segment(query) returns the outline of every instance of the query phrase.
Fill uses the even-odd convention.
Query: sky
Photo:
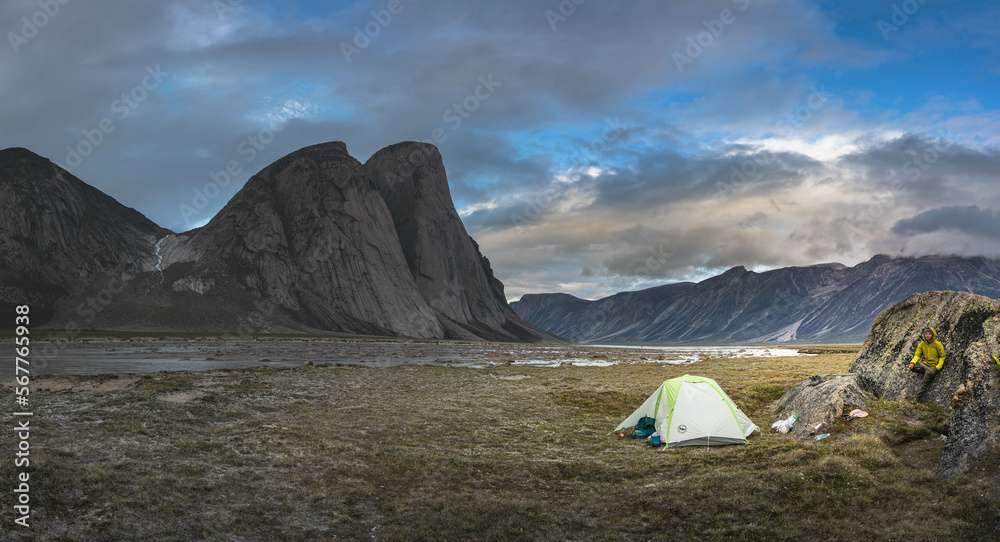
[[[513,301],[526,293],[564,292],[588,299],[674,282],[702,280],[738,265],[755,271],[832,262],[854,265],[878,254],[910,257],[934,253],[1000,258],[1000,6],[992,2],[917,0],[721,0],[715,1],[537,0],[375,0],[355,2],[220,0],[160,1],[7,0],[0,5],[0,148],[26,147],[177,233],[205,224],[251,176],[287,153],[318,142],[341,141],[362,162],[379,149],[399,141],[432,141],[442,153],[456,207]]]

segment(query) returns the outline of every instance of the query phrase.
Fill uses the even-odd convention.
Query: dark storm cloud
[[[628,151],[627,157],[632,166],[603,172],[592,178],[583,174],[572,186],[556,180],[540,185],[532,183],[537,189],[525,194],[514,203],[476,212],[466,218],[466,223],[475,229],[517,228],[523,224],[518,219],[534,220],[561,207],[584,190],[593,197],[585,206],[596,213],[615,212],[632,213],[638,218],[667,206],[715,198],[720,199],[758,197],[779,193],[800,184],[806,179],[820,176],[825,171],[822,163],[803,155],[787,152],[750,151],[746,146],[741,146],[738,153],[706,153],[700,156],[689,156],[670,150]]]
[[[806,156],[788,152],[774,153],[758,149],[752,152],[728,153],[709,152],[699,156],[682,155],[671,151],[659,151],[638,157],[636,169],[618,172],[614,175],[602,175],[596,184],[599,194],[595,206],[626,208],[642,211],[668,204],[694,199],[741,197],[748,197],[777,192],[801,183],[803,179],[820,171],[822,164]]]
[[[974,149],[949,139],[935,139],[924,135],[906,134],[896,139],[868,145],[861,150],[841,159],[840,166],[856,169],[870,183],[873,189],[882,193],[893,205],[919,209],[960,204],[972,201],[983,201],[990,205],[1000,205],[1000,194],[996,182],[1000,166],[1000,151],[994,148]]]
[[[893,227],[891,232],[905,236],[933,232],[941,230],[962,232],[973,235],[994,238],[1000,238],[1000,213],[974,205],[970,206],[958,206],[942,207],[928,210],[910,218],[897,221]]]
[[[621,247],[614,255],[604,260],[604,266],[609,273],[625,277],[652,278],[676,281],[699,275],[708,270],[719,270],[742,265],[749,267],[776,265],[787,260],[787,256],[777,252],[773,247],[774,234],[766,231],[751,231],[719,224],[702,226],[686,230],[659,231],[638,227],[623,233]]]
[[[17,53],[9,49],[0,72],[1,112],[5,127],[0,146],[24,146],[64,164],[68,150],[112,114],[114,100],[142,83],[146,67],[158,67],[172,75],[135,108],[73,172],[171,228],[179,228],[175,203],[203,185],[209,172],[232,159],[233,145],[265,127],[266,101],[300,100],[317,108],[299,115],[309,123],[285,131],[265,153],[268,160],[317,141],[344,140],[361,160],[384,146],[401,140],[428,139],[439,128],[449,139],[439,144],[459,195],[474,198],[492,190],[474,186],[476,177],[496,176],[507,165],[514,168],[500,184],[542,182],[543,169],[533,160],[516,160],[491,151],[506,130],[547,129],[585,114],[596,119],[643,115],[642,106],[620,104],[671,82],[693,83],[717,70],[741,65],[767,47],[753,38],[779,28],[803,39],[804,50],[837,52],[809,27],[820,22],[800,19],[811,10],[794,3],[779,11],[766,3],[721,1],[680,9],[662,2],[586,3],[553,27],[545,12],[559,9],[559,2],[438,2],[433,5],[409,1],[348,63],[342,48],[373,20],[371,11],[385,8],[378,1],[305,18],[293,4],[283,13],[267,3],[247,1],[217,14],[216,3],[191,0],[166,3],[103,2],[85,5],[70,2]],[[726,8],[738,15],[719,40],[681,74],[670,57]],[[457,127],[444,119],[445,113],[476,91],[480,76],[491,76],[502,85]],[[754,104],[723,92],[713,96],[717,116],[752,115],[759,103],[782,101],[774,92]],[[0,18],[18,32],[18,21],[40,9],[34,1],[15,1],[0,6]],[[150,156],[142,171],[123,169],[137,155]],[[248,163],[238,184],[267,163]]]

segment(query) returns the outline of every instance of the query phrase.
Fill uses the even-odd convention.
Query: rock
[[[634,342],[741,344],[764,342],[804,341],[830,343],[861,343],[876,316],[893,303],[915,292],[956,289],[972,291],[981,295],[1000,297],[1000,260],[951,256],[925,256],[917,258],[899,258],[878,255],[853,267],[833,264],[781,268],[759,273],[736,267],[695,284],[690,282],[669,284],[638,291],[622,292],[592,301],[561,293],[527,294],[511,305],[520,316],[533,325],[581,343]],[[636,267],[662,263],[645,253],[634,262]]]
[[[314,365],[312,361],[313,360],[306,360],[304,364],[302,365],[305,367],[313,367]]]
[[[436,147],[427,143],[403,142],[384,148],[370,157],[364,167],[369,177],[378,188],[391,214],[400,246],[417,289],[428,304],[437,314],[446,338],[464,339],[513,340],[554,340],[553,336],[522,321],[507,304],[501,285],[493,276],[488,261],[481,254],[475,241],[468,235],[453,203],[441,156]]]
[[[424,338],[441,336],[443,332],[432,310],[420,296],[409,273],[387,206],[360,163],[348,154],[344,143],[333,142],[307,147],[286,156],[255,174],[211,221],[192,235],[189,244],[205,255],[198,263],[232,277],[255,298],[269,299],[279,311],[318,328],[381,335],[396,334]]]
[[[964,352],[968,364],[965,374],[967,380],[956,391],[952,397],[953,409],[949,430],[949,435],[938,466],[938,473],[949,478],[965,473],[975,462],[988,456],[990,448],[997,445],[1000,432],[1000,422],[997,418],[997,412],[1000,407],[1000,381],[996,367],[991,356],[998,352],[997,338],[1000,331],[1000,317],[993,317],[983,324],[984,336],[981,340],[973,342]]]
[[[261,358],[257,361],[263,363],[269,362],[272,362],[272,360],[268,358]]]
[[[500,283],[454,209],[440,155],[432,144],[404,143],[387,147],[362,166],[339,141],[296,150],[256,173],[207,225],[178,235],[160,227],[47,160],[24,149],[0,150],[0,309],[12,314],[15,303],[32,305],[32,323],[70,329],[226,331],[238,334],[329,331],[370,335],[482,340],[566,342],[522,321],[508,306]]]
[[[30,304],[32,325],[44,324],[65,304],[56,302],[81,287],[97,293],[104,288],[106,296],[143,270],[142,262],[151,256],[155,240],[171,232],[158,226],[133,209],[126,207],[50,161],[23,148],[11,148],[0,151],[0,275],[3,286],[0,290],[0,313],[13,314],[15,305]],[[88,328],[94,317],[84,323],[87,315],[96,315],[93,310],[76,313],[77,303],[70,311],[78,324]]]
[[[794,386],[777,401],[776,408],[781,409],[779,418],[787,418],[793,413],[798,414],[798,420],[792,429],[791,434],[809,433],[810,428],[822,423],[831,424],[842,416],[844,411],[856,408],[866,409],[864,394],[858,384],[856,375],[849,373],[835,373],[814,376]]]
[[[997,443],[1000,426],[995,414],[1000,405],[1000,383],[992,356],[1000,352],[1000,301],[964,292],[945,292],[933,291],[913,295],[890,307],[875,319],[868,339],[853,361],[850,370],[857,373],[861,388],[881,398],[896,400],[915,393],[921,378],[907,369],[915,351],[921,330],[927,326],[934,327],[945,349],[946,361],[922,399],[953,410],[948,438],[938,466],[938,473],[946,477],[953,477],[965,472]]]

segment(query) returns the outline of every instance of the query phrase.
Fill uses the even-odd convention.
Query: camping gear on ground
[[[817,441],[821,440],[830,436],[830,434],[826,433],[824,434],[822,434],[815,436],[815,440]]]
[[[809,433],[810,437],[817,433],[821,433],[826,432],[828,428],[826,423],[821,422],[812,427]]]
[[[868,412],[858,409],[856,409],[847,414],[843,416],[844,421],[850,421],[856,418],[864,417],[868,416]]]
[[[654,428],[667,448],[690,445],[712,445],[745,444],[750,433],[759,429],[735,404],[713,379],[688,375],[665,381],[643,404],[620,424],[614,431],[636,425],[644,418],[650,417],[655,419]]]
[[[663,444],[661,439],[661,435],[655,434],[651,437],[650,443],[653,447],[660,446]]]
[[[655,419],[652,417],[643,416],[636,424],[632,433],[632,438],[640,439],[644,439],[651,436],[652,434],[656,432]]]
[[[795,413],[792,413],[790,417],[783,420],[779,420],[772,424],[772,428],[776,429],[779,433],[786,434],[794,425],[799,416]]]

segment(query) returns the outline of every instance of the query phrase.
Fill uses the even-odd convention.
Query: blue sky
[[[513,300],[525,293],[562,291],[589,298],[681,280],[700,280],[738,265],[757,270],[834,261],[852,265],[878,254],[913,255],[944,253],[997,257],[1000,228],[990,228],[1000,210],[1000,42],[1000,7],[988,2],[718,0],[709,2],[513,0],[509,2],[457,1],[268,2],[249,0],[66,3],[50,16],[36,0],[13,0],[0,5],[0,27],[7,39],[0,51],[0,147],[27,147],[177,233],[204,223],[256,172],[301,146],[340,140],[359,161],[396,141],[437,139],[457,208]]]

